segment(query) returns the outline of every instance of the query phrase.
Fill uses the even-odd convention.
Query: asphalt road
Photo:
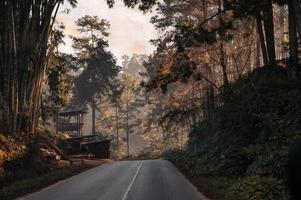
[[[148,161],[125,161],[106,164],[88,171],[81,174],[58,183],[33,194],[20,198],[24,200],[206,200],[206,198],[196,190],[170,162],[162,160],[152,160]]]

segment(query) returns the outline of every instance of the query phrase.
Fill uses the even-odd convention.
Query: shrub
[[[33,171],[23,171],[19,173],[25,173],[22,175],[20,174],[18,175],[23,177],[20,179],[14,180],[14,182],[3,187],[0,187],[0,199],[3,200],[10,200],[25,194],[30,193],[54,183],[60,180],[67,178],[91,168],[91,166],[86,165],[82,165],[78,166],[72,166],[67,168],[61,169],[56,169],[52,171],[44,172],[44,174],[42,175],[38,175],[34,173],[31,172]]]
[[[250,176],[241,179],[238,181],[226,191],[225,198],[227,200],[282,200],[286,199],[287,193],[286,195],[286,190],[283,185],[282,181],[279,180],[275,178],[269,177],[254,176]]]
[[[14,159],[18,157],[22,157],[25,153],[26,151],[26,147],[18,141],[12,138],[13,137],[3,136],[5,135],[0,133],[0,171],[2,171],[3,165],[6,161],[9,161]]]

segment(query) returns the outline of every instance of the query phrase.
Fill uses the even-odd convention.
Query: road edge
[[[169,160],[167,160],[176,170],[178,174],[178,175],[182,176],[184,180],[188,183],[189,186],[199,194],[202,200],[212,200],[204,194],[202,192],[193,182],[194,181],[191,181],[190,177],[183,172],[176,164]]]
[[[58,180],[58,181],[47,186],[31,192],[16,198],[13,200],[26,200],[27,198],[35,193],[40,193],[44,191],[46,191],[52,188],[67,182],[73,179],[83,175],[87,174],[92,171],[97,169],[97,168],[102,166],[108,163],[105,163],[97,166],[91,166],[91,168],[83,171],[79,173],[73,175],[64,179]]]

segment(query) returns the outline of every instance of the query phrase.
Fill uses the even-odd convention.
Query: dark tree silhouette
[[[75,79],[75,97],[80,103],[85,104],[89,104],[92,109],[92,133],[95,134],[96,132],[95,128],[96,114],[97,105],[103,96],[109,94],[112,88],[114,83],[113,84],[114,79],[118,74],[120,70],[116,63],[116,60],[110,52],[106,50],[107,43],[103,41],[98,41],[95,48],[92,53],[91,57],[87,62],[87,66],[79,77]]]

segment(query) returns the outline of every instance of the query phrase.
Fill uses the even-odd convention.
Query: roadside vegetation
[[[83,34],[72,38],[75,54],[67,54],[59,50],[60,45],[64,45],[65,33],[65,26],[54,19],[63,2],[68,3],[71,8],[76,7],[77,1],[73,0],[60,1],[1,1],[0,9],[3,14],[0,18],[0,47],[1,51],[0,66],[0,172],[0,199],[11,199],[35,191],[58,181],[69,177],[102,163],[101,161],[72,161],[61,149],[60,140],[75,136],[69,132],[62,133],[57,131],[56,122],[56,115],[61,110],[75,107],[82,108],[97,101],[107,94],[108,87],[114,85],[112,80],[119,72],[114,55],[107,50],[108,44],[107,39],[110,25],[108,21],[87,15],[78,19],[76,23],[78,30]],[[92,123],[95,127],[95,117]],[[11,46],[12,39],[15,45]],[[8,55],[6,51],[13,52]],[[9,15],[11,20],[6,20]],[[1,59],[11,57],[10,59]]]
[[[100,162],[76,161],[71,164],[69,161],[63,160],[59,161],[52,158],[46,159],[41,155],[40,144],[43,144],[43,140],[37,136],[30,145],[26,144],[21,140],[14,139],[11,137],[0,134],[0,200],[9,200],[31,193],[55,183],[59,181],[70,177],[85,171],[101,164]],[[57,139],[64,136],[62,135],[58,135],[51,129],[46,128],[42,130],[46,136],[47,134],[49,138]],[[54,152],[52,156],[56,155]]]
[[[59,181],[70,177],[92,168],[92,165],[74,165],[76,166],[71,166],[59,169],[60,168],[54,169],[41,169],[41,168],[33,170],[34,169],[18,169],[18,171],[11,172],[7,172],[5,176],[0,177],[0,200],[9,200],[31,193],[55,183]]]
[[[250,199],[278,199],[280,200],[289,199],[288,192],[286,184],[287,180],[287,165],[290,153],[301,141],[300,135],[301,129],[300,125],[301,113],[300,103],[301,99],[300,80],[293,81],[288,78],[286,69],[282,67],[276,67],[272,71],[270,67],[265,67],[259,69],[231,84],[230,87],[233,92],[231,92],[225,102],[214,110],[214,119],[210,125],[202,120],[194,129],[192,133],[198,136],[190,141],[187,149],[182,151],[178,150],[166,152],[165,157],[171,160],[193,179],[212,199],[239,200]],[[196,144],[198,149],[193,149]]]

